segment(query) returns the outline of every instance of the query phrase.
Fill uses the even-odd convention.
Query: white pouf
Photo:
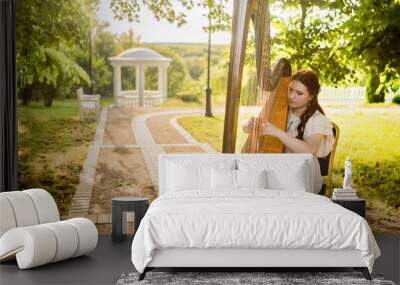
[[[98,237],[97,230],[93,222],[85,218],[75,218],[63,221],[59,221],[59,215],[57,207],[53,198],[47,191],[40,189],[29,189],[31,190],[7,192],[0,193],[0,261],[4,261],[16,258],[18,265],[20,269],[26,269],[86,254],[96,248]]]

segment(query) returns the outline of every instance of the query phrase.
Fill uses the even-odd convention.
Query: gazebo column
[[[113,68],[113,101],[115,106],[117,106],[118,100],[118,96],[120,95],[121,89],[121,66],[119,65],[114,65]]]
[[[135,94],[133,95],[138,96],[139,96],[139,69],[138,65],[135,65]]]
[[[162,77],[161,75],[162,71],[162,67],[160,66],[158,66],[158,95],[163,95],[163,87],[162,89],[163,83]]]
[[[159,92],[163,97],[165,102],[167,99],[168,87],[167,70],[168,66],[160,66],[159,69],[159,83],[158,88]]]
[[[136,66],[136,90],[138,95],[138,99],[139,105],[140,107],[144,106],[144,86],[145,88],[144,66],[141,64],[140,64]]]

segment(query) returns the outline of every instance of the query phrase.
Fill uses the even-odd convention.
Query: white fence
[[[321,90],[318,96],[318,100],[322,103],[361,103],[366,102],[366,88],[359,86],[341,87],[321,86]],[[393,97],[397,94],[391,93],[385,96],[385,102],[391,102]]]
[[[117,103],[116,101],[117,106],[121,106],[138,107],[139,105],[139,97],[136,91],[137,90],[125,90],[120,92],[120,93],[117,97]],[[156,106],[161,104],[164,103],[165,99],[160,92],[153,90],[146,90],[144,91],[143,102],[143,107],[147,107]]]
[[[361,103],[366,102],[366,88],[359,86],[341,87],[321,86],[321,90],[319,96],[318,94],[318,99],[322,104],[327,103]],[[139,99],[136,90],[125,90],[121,91],[117,97],[117,106],[126,106],[135,107],[139,106]],[[153,90],[145,90],[144,92],[143,103],[145,107],[156,106],[164,103],[165,99],[159,91]],[[400,92],[396,93],[390,93],[385,96],[385,102],[391,102],[393,97]]]

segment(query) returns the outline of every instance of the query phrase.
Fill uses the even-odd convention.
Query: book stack
[[[339,200],[350,200],[357,199],[356,189],[349,189],[335,188],[332,197],[332,199]]]

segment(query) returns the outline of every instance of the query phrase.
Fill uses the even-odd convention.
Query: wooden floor
[[[4,263],[0,265],[0,285],[19,284],[115,284],[121,274],[125,272],[133,272],[134,268],[131,262],[130,256],[131,238],[119,243],[111,241],[110,236],[100,236],[98,245],[95,251],[88,255],[28,270],[19,270],[15,262]],[[376,239],[382,252],[382,256],[376,261],[374,268],[374,272],[383,274],[385,278],[393,281],[399,285],[400,279],[400,235],[375,235]],[[306,271],[315,271],[311,269]]]

